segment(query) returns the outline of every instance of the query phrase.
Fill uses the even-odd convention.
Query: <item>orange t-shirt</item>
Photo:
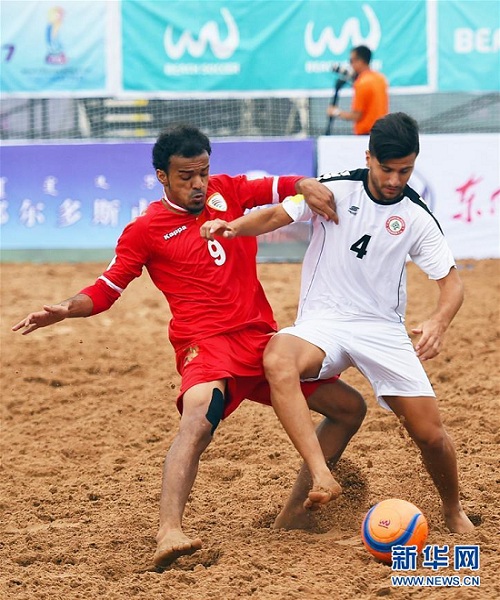
[[[354,134],[369,134],[372,127],[376,120],[386,115],[389,110],[388,85],[386,78],[382,74],[375,71],[367,70],[359,75],[356,79],[353,85],[354,93],[352,104],[352,110],[357,111],[362,113],[361,119],[354,123]]]

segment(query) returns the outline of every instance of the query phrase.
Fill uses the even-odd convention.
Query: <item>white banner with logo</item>
[[[421,146],[414,173],[408,184],[420,193],[441,225],[455,258],[460,259],[500,258],[500,136],[493,134],[465,134],[458,135],[447,134],[443,135],[420,135]],[[365,152],[368,146],[368,136],[329,136],[319,138],[317,150],[318,174],[365,167]]]

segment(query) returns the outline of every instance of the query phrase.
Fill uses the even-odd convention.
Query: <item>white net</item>
[[[326,96],[306,98],[277,97],[269,98],[158,99],[150,98],[35,98],[27,99],[13,98],[0,100],[0,139],[5,140],[125,139],[155,138],[162,129],[176,123],[189,123],[199,127],[211,137],[284,137],[288,136],[315,137],[324,133],[326,125],[326,108],[330,99]],[[423,94],[393,94],[390,99],[391,111],[405,111],[418,120],[422,133],[500,132],[500,93],[427,93]],[[333,134],[352,134],[351,123],[337,120],[334,124]],[[351,101],[350,91],[339,98],[339,107],[347,110]]]

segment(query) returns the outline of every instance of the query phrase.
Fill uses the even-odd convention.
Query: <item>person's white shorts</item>
[[[325,379],[342,372],[351,366],[356,367],[370,382],[381,406],[388,408],[383,396],[400,396],[404,397],[435,396],[433,389],[422,365],[415,352],[411,341],[403,324],[373,321],[348,321],[322,319],[310,319],[299,321],[293,326],[281,329],[278,334],[290,334],[308,341],[323,350],[326,354],[318,378]]]

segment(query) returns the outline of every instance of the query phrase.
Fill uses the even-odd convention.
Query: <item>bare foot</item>
[[[156,567],[164,568],[181,556],[192,554],[203,547],[200,538],[190,539],[180,530],[171,530],[158,540],[157,548],[153,558],[153,562]]]
[[[272,529],[281,529],[292,530],[296,529],[303,530],[309,530],[313,529],[315,524],[312,517],[310,510],[305,510],[301,502],[300,506],[295,509],[283,508],[276,518],[272,526]]]
[[[340,496],[342,489],[336,480],[332,477],[332,480],[328,487],[320,486],[315,486],[308,494],[308,498],[304,501],[303,506],[306,510],[314,511],[319,510],[323,505]]]
[[[465,533],[473,531],[475,528],[473,524],[462,508],[461,506],[458,511],[450,512],[446,513],[443,509],[443,514],[445,523],[449,530],[453,533]]]

